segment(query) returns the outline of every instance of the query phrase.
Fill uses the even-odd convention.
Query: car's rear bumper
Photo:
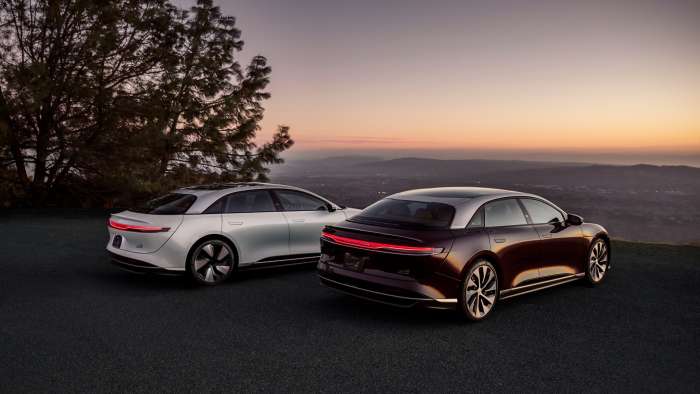
[[[124,270],[131,272],[145,274],[175,275],[181,275],[186,272],[182,270],[172,270],[163,268],[142,260],[120,255],[110,251],[107,251],[111,263]]]
[[[408,290],[405,285],[387,283],[387,281],[382,281],[382,283],[364,278],[364,280],[349,276],[343,275],[342,272],[336,269],[329,270],[326,263],[318,263],[318,269],[319,280],[322,284],[328,287],[359,298],[403,308],[418,307],[423,307],[439,309],[444,309],[453,308],[457,303],[457,299],[443,298],[434,298],[420,292],[421,285],[412,283],[411,290]]]

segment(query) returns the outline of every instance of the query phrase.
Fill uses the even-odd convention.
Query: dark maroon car
[[[551,202],[536,195],[497,189],[462,187],[411,190],[396,194],[377,202],[350,219],[324,229],[321,239],[321,256],[318,267],[321,282],[325,285],[358,297],[398,306],[409,307],[418,305],[435,308],[456,308],[472,320],[480,320],[491,314],[496,301],[584,278],[593,286],[601,283],[610,268],[610,242],[606,230],[600,225],[584,222],[580,216],[566,213]]]

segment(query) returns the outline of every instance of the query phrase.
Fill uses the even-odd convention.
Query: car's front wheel
[[[589,283],[593,285],[597,285],[603,281],[609,269],[609,247],[607,242],[601,238],[597,238],[592,244],[589,253],[586,269],[586,277]]]
[[[215,285],[222,282],[231,276],[235,266],[235,256],[233,251],[229,244],[219,239],[210,239],[202,242],[195,247],[189,258],[188,262],[187,269],[193,279],[198,283],[206,285]]]
[[[488,316],[493,310],[497,299],[499,286],[497,272],[493,265],[488,260],[479,260],[473,264],[463,280],[459,301],[460,310],[469,319],[475,321],[482,320]]]

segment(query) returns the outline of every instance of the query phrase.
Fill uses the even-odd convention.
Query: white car
[[[249,269],[317,262],[320,254],[320,235],[324,226],[338,223],[356,214],[359,210],[338,205],[318,195],[296,187],[264,183],[231,183],[198,186],[179,189],[162,197],[150,201],[143,206],[111,215],[108,222],[109,238],[107,249],[113,262],[125,269],[140,272],[173,273],[188,273],[198,283],[212,285],[225,281],[236,269]]]

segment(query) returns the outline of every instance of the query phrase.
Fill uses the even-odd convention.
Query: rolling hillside
[[[556,202],[565,210],[583,215],[585,219],[603,224],[616,238],[637,241],[694,244],[700,243],[700,168],[684,166],[665,166],[643,165],[623,166],[574,163],[483,160],[443,160],[412,158],[381,160],[369,157],[343,157],[292,162],[272,173],[273,181],[301,186],[320,193],[349,206],[363,207],[390,194],[413,188],[445,186],[479,186],[512,189],[539,194]]]

